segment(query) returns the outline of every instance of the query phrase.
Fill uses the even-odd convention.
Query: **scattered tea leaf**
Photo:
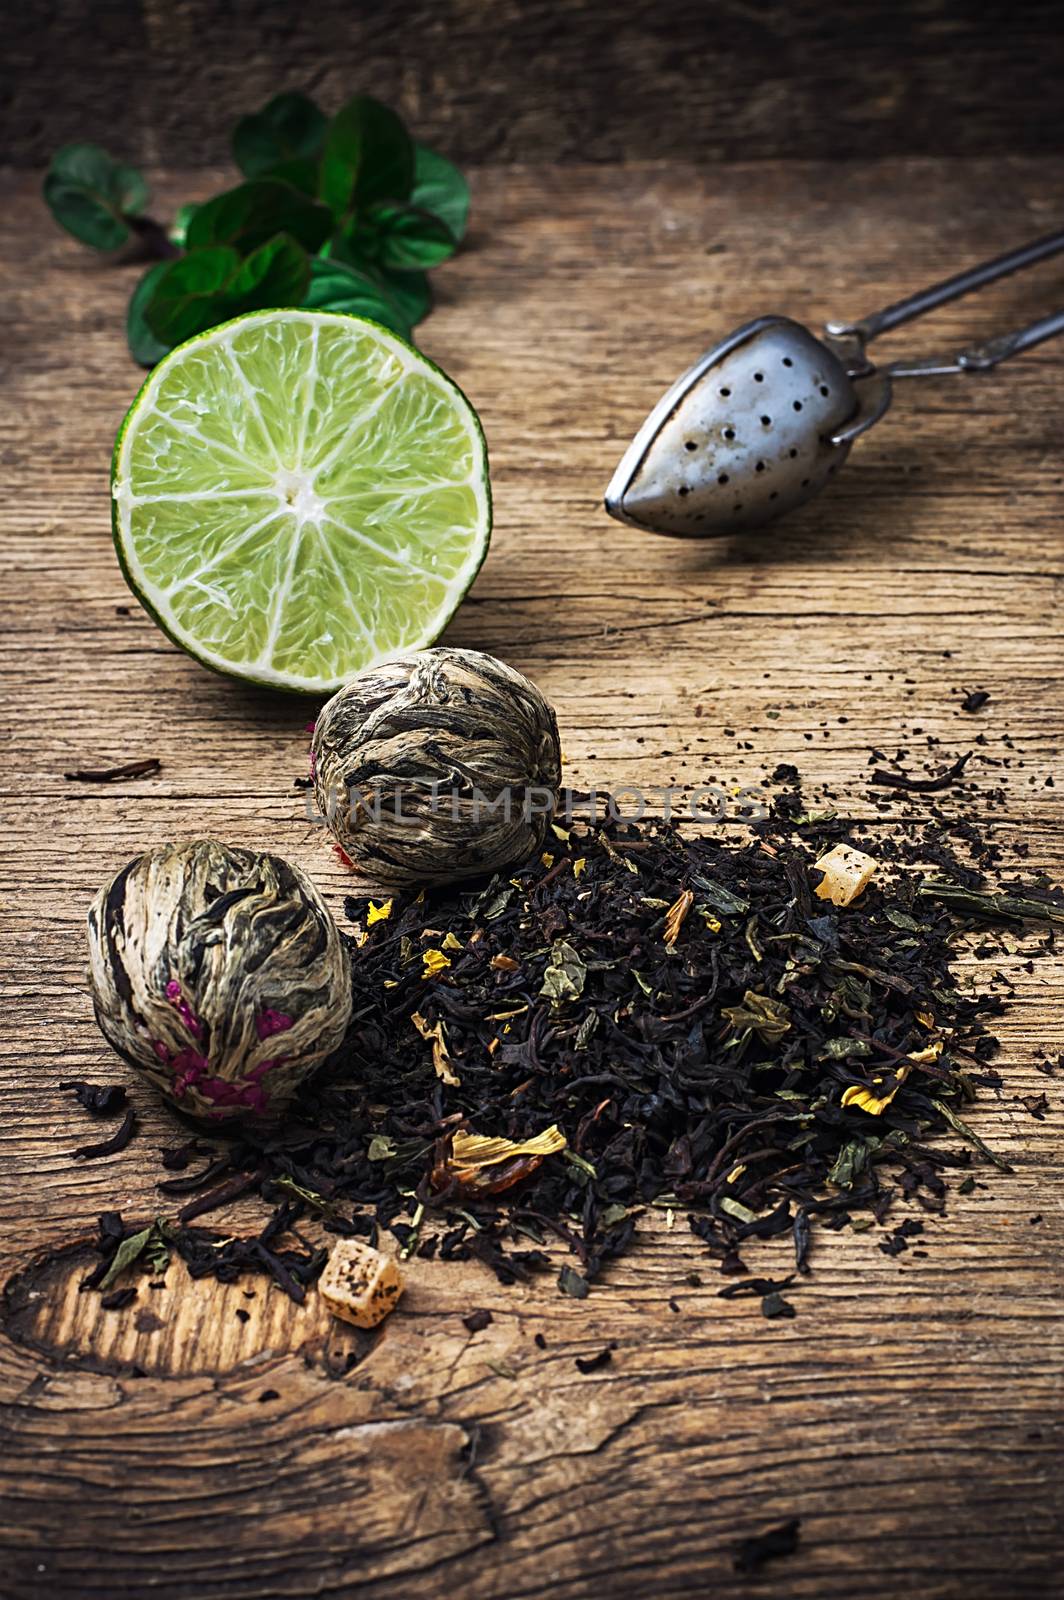
[[[583,1299],[587,1297],[589,1292],[589,1287],[586,1279],[572,1267],[567,1264],[562,1267],[558,1277],[558,1287],[561,1293],[576,1299]]]

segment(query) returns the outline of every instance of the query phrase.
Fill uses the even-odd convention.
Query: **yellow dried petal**
[[[463,1131],[454,1134],[451,1149],[451,1164],[457,1168],[470,1167],[479,1168],[504,1162],[518,1156],[549,1156],[566,1148],[566,1138],[556,1124],[528,1140],[515,1141],[499,1136],[485,1136]]]
[[[555,858],[554,855],[548,852],[543,852],[540,859],[545,868],[549,868],[553,866]]]
[[[448,932],[442,943],[443,949],[456,950],[461,950],[463,947],[461,942],[452,932]]]
[[[872,1090],[864,1086],[854,1085],[845,1090],[840,1103],[845,1108],[855,1106],[871,1115],[880,1115],[892,1101],[902,1081],[899,1073],[899,1081],[895,1083],[888,1095],[882,1097],[876,1096]]]
[[[729,1184],[735,1182],[745,1172],[746,1167],[745,1163],[738,1163],[728,1174],[726,1180]]]
[[[377,922],[386,920],[391,916],[394,900],[389,899],[378,905],[371,900],[367,917],[367,927],[371,927]]]
[[[461,1080],[451,1067],[442,1020],[431,1026],[420,1012],[415,1011],[412,1015],[411,1019],[421,1036],[432,1044],[432,1055],[434,1070],[443,1082],[452,1086],[460,1086]]]
[[[452,965],[450,960],[439,948],[429,948],[423,952],[423,969],[422,978],[426,979],[437,975]]]
[[[586,868],[586,858],[581,857],[574,860],[572,864],[573,876],[578,879]]]
[[[664,934],[666,946],[671,948],[676,944],[680,931],[694,900],[693,891],[685,890],[669,908],[666,914]]]
[[[943,1041],[940,1039],[935,1041],[920,1051],[910,1051],[907,1056],[912,1063],[921,1064],[935,1061],[941,1054],[944,1046]]]

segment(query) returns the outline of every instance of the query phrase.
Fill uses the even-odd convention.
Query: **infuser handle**
[[[1058,231],[956,275],[855,322],[831,322],[827,324],[828,335],[855,338],[863,344],[890,330],[998,279],[1031,266],[1064,250],[1064,231]],[[1006,354],[1017,353],[1011,347]]]
[[[1064,332],[1064,309],[1049,315],[1022,329],[995,337],[952,358],[926,358],[922,360],[901,360],[887,364],[880,370],[893,378],[899,378],[970,372],[988,371],[1010,358]]]

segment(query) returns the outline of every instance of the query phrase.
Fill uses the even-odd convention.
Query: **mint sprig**
[[[142,252],[157,258],[137,284],[127,312],[127,339],[135,361],[149,367],[182,340],[250,310],[299,305],[367,316],[407,338],[433,305],[426,272],[453,255],[467,228],[470,190],[459,169],[444,157],[413,140],[398,114],[370,96],[354,96],[330,121],[306,95],[290,92],[273,97],[260,111],[240,118],[233,132],[233,155],[245,181],[204,203],[183,205],[168,229],[146,213],[150,190],[142,175],[93,144],[67,146],[56,154],[44,182],[44,197],[58,223],[90,248],[110,253],[138,240]]]

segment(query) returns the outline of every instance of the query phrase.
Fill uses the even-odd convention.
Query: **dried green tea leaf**
[[[582,1050],[587,1047],[599,1024],[599,1014],[592,1010],[583,1019],[578,1029],[574,1042],[574,1049]]]
[[[372,1162],[379,1162],[391,1159],[397,1154],[397,1147],[395,1142],[390,1136],[375,1135],[371,1140],[367,1150],[367,1159]]]
[[[1044,900],[1028,896],[978,891],[941,881],[928,879],[917,890],[918,895],[941,901],[955,911],[970,914],[981,918],[1042,921],[1064,925],[1064,903]]]
[[[864,1058],[872,1055],[872,1046],[868,1041],[847,1036],[837,1036],[826,1040],[818,1053],[817,1060],[839,1060],[853,1057]]]
[[[791,1013],[787,1003],[747,990],[741,1005],[722,1008],[722,1014],[731,1024],[738,1036],[753,1030],[765,1044],[778,1043],[791,1027]]]
[[[554,940],[549,961],[539,993],[558,1005],[580,998],[582,994],[587,973],[587,967],[576,950],[561,938]]]
[[[979,1136],[944,1102],[932,1097],[932,1103],[949,1124],[966,1140],[976,1148],[985,1158],[1002,1171],[1010,1172],[1014,1170],[1010,1164],[991,1150]]]
[[[906,931],[918,933],[924,931],[926,924],[920,923],[904,912],[894,907],[884,907],[884,914],[886,918],[893,926]]]
[[[854,1140],[849,1142],[842,1148],[827,1175],[827,1181],[843,1189],[852,1187],[854,1180],[867,1166],[870,1152],[868,1144],[861,1140]]]
[[[136,1261],[145,1250],[154,1232],[154,1223],[123,1240],[98,1287],[102,1291],[108,1289],[118,1276]]]
[[[576,1299],[585,1299],[589,1293],[589,1286],[586,1279],[572,1267],[566,1264],[560,1270],[558,1280],[558,1287],[561,1293]]]
[[[722,885],[699,873],[690,872],[690,881],[701,890],[706,900],[714,910],[724,915],[739,915],[747,912],[751,909],[748,901],[736,895]]]

